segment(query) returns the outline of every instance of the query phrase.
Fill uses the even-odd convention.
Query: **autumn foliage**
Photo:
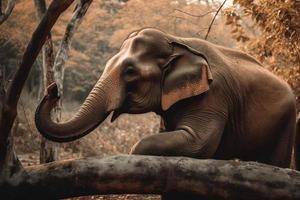
[[[300,1],[296,0],[287,0],[265,1],[261,0],[257,1],[251,0],[234,0],[234,7],[228,8],[225,12],[226,20],[226,24],[231,25],[232,29],[232,35],[239,43],[239,47],[243,50],[251,54],[257,58],[277,74],[287,80],[294,90],[297,97],[297,105],[299,109],[300,81],[300,5]]]

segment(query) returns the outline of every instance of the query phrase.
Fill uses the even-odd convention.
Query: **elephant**
[[[58,123],[51,119],[51,111],[55,106],[59,98],[56,85],[52,84],[37,108],[35,116],[35,122],[38,130],[44,137],[57,142],[68,142],[82,137],[90,132],[105,120],[109,114],[113,112],[111,120],[113,121],[124,113],[135,114],[153,112],[161,117],[165,126],[165,131],[143,138],[132,147],[131,154],[166,156],[184,156],[202,159],[237,159],[245,161],[256,161],[281,167],[290,167],[296,134],[296,116],[295,97],[289,85],[283,80],[264,68],[260,62],[243,52],[217,45],[202,39],[177,37],[154,28],[144,28],[130,34],[123,42],[118,52],[107,61],[103,73],[75,115],[68,121]]]

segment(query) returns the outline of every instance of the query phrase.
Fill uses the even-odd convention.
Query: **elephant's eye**
[[[131,66],[128,66],[124,71],[124,77],[125,81],[130,82],[134,81],[138,78],[138,74],[139,74],[135,67]]]

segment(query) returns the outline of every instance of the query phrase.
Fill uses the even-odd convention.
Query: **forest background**
[[[205,0],[154,0],[150,1],[142,0],[95,0],[89,8],[77,32],[75,33],[69,58],[65,66],[63,106],[63,119],[69,119],[85,98],[101,74],[106,62],[118,49],[128,34],[143,27],[154,27],[175,35],[185,37],[195,37],[204,39],[216,12],[220,7],[223,1]],[[260,60],[264,66],[286,80],[294,90],[299,108],[300,79],[300,0],[274,0],[270,1],[256,0],[236,0],[227,2],[216,18],[209,33],[207,40],[217,44],[245,51]],[[112,155],[120,153],[128,153],[132,145],[145,135],[159,132],[159,118],[153,113],[139,115],[123,115],[112,124],[108,120],[89,135],[75,142],[59,145],[59,159],[73,158],[97,155]],[[18,118],[14,132],[17,152],[24,165],[34,165],[39,161],[40,137],[34,125],[34,112],[39,101],[42,97],[42,60],[41,55],[36,61],[28,79],[20,100]],[[33,0],[17,0],[15,7],[10,17],[0,27],[0,67],[5,67],[6,81],[8,85],[19,62],[31,35],[38,23],[35,5]],[[54,51],[57,51],[67,23],[70,19],[75,8],[75,4],[62,15],[52,31],[52,37],[54,45]],[[125,195],[127,196],[97,197],[88,197],[100,199],[134,199],[139,197]],[[144,199],[157,199],[157,196],[145,196]]]

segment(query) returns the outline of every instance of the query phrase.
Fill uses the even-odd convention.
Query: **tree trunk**
[[[53,71],[54,59],[53,46],[51,37],[51,33],[49,33],[46,40],[42,50],[43,70],[42,68],[43,74],[43,85],[42,87],[44,88],[43,95],[39,96],[44,96],[47,92],[47,88],[50,84],[54,82],[54,75]],[[41,136],[40,157],[40,163],[44,163],[51,162],[55,160],[58,160],[58,144],[48,140],[45,138]],[[34,0],[37,11],[37,17],[39,21],[42,19],[46,11],[46,4],[45,0]],[[61,119],[59,118],[60,114],[56,112],[57,120],[58,121]],[[57,108],[56,110],[62,110],[58,108]],[[60,106],[59,104],[58,107]]]

